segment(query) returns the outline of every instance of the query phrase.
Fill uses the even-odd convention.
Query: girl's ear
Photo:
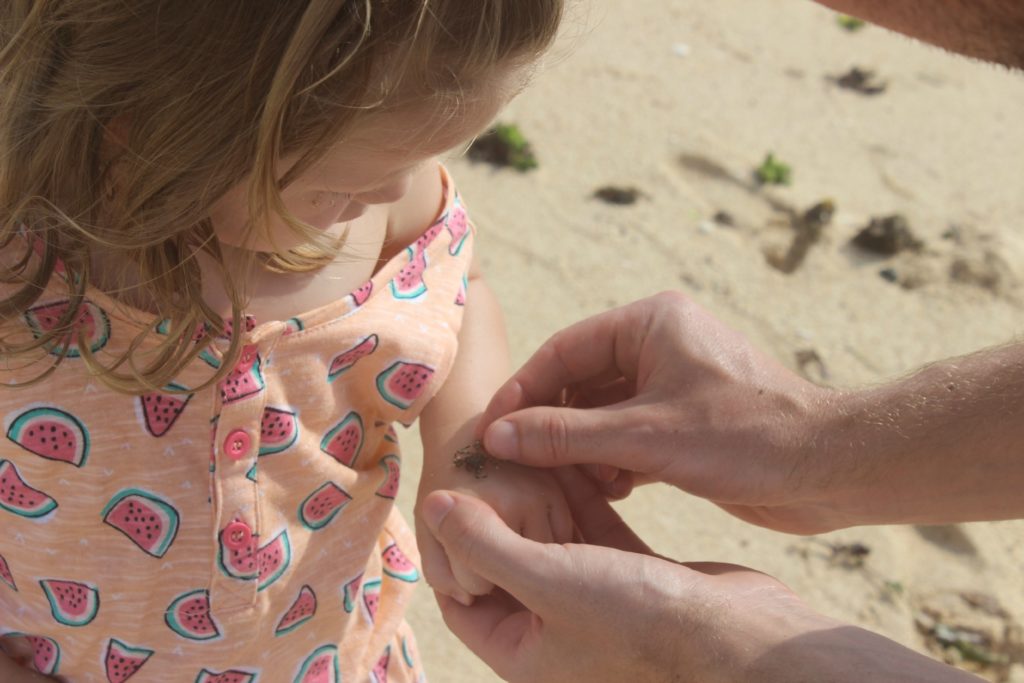
[[[105,126],[103,138],[99,152],[100,174],[102,179],[103,195],[108,203],[113,202],[117,194],[116,188],[123,175],[123,170],[120,174],[117,169],[123,165],[124,153],[127,147],[131,128],[131,117],[127,114],[122,114],[115,117]]]
[[[127,146],[131,129],[131,117],[127,114],[121,114],[114,117],[105,127],[103,145],[101,152],[101,158],[106,164],[119,157]]]

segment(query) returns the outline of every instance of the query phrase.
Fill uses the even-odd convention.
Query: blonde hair
[[[509,60],[534,58],[549,46],[560,22],[564,0],[305,0],[276,1],[216,0],[4,0],[0,5],[0,249],[6,254],[0,280],[21,286],[0,302],[0,326],[19,317],[36,302],[60,261],[64,266],[71,304],[57,327],[29,342],[0,338],[0,355],[9,359],[42,348],[61,349],[91,283],[90,262],[95,247],[102,246],[138,275],[139,287],[172,325],[143,363],[135,355],[152,330],[142,331],[124,354],[105,365],[82,344],[79,350],[90,371],[116,390],[134,394],[166,386],[210,342],[212,334],[194,343],[196,329],[219,330],[225,322],[203,302],[195,251],[202,250],[219,263],[232,308],[232,329],[239,329],[244,301],[239,285],[229,277],[208,217],[211,203],[248,176],[251,222],[275,214],[308,239],[308,246],[268,258],[268,267],[280,270],[312,270],[336,253],[285,211],[279,191],[312,163],[358,119],[386,106],[402,83],[419,83],[417,97],[436,97],[489,74],[494,67]],[[235,334],[221,369],[209,382],[218,381],[238,356],[240,335]],[[287,154],[302,155],[284,178],[278,178],[279,161]],[[31,260],[31,248],[18,237],[26,229],[43,257]],[[30,381],[39,381],[65,358],[60,353],[46,372]],[[116,192],[111,186],[111,167],[116,165]]]

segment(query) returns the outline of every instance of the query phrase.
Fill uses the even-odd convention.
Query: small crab
[[[487,474],[483,471],[490,461],[496,469],[498,461],[487,453],[480,441],[476,441],[456,451],[453,457],[453,463],[456,468],[463,468],[467,471],[472,473],[476,479],[486,478]]]

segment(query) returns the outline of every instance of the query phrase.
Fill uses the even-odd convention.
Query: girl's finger
[[[451,597],[463,605],[472,605],[472,595],[461,587],[454,575],[448,558],[443,547],[433,535],[427,530],[422,530],[417,536],[417,543],[420,552],[423,572],[426,582],[437,592]]]

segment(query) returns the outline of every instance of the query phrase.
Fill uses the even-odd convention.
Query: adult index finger
[[[642,343],[648,327],[644,322],[649,312],[647,301],[641,301],[594,316],[577,323],[553,335],[533,355],[493,396],[478,426],[479,434],[500,417],[527,407],[560,404],[563,392],[575,384],[585,382],[610,383],[622,377],[633,381]]]

